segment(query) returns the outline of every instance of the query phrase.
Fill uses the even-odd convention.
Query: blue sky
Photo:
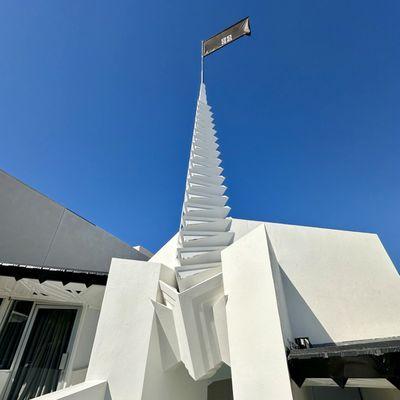
[[[214,109],[233,217],[331,228],[378,232],[394,263],[400,266],[399,228],[400,222],[400,134],[400,1],[357,0],[179,1],[102,1],[40,0],[28,2],[5,0],[0,4],[0,108],[1,168],[129,243],[143,245],[155,251],[178,229],[199,79],[199,54],[201,41],[243,17],[250,15],[253,34],[208,57],[206,77],[209,100]]]

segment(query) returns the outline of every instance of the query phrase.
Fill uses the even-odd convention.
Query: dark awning
[[[87,270],[76,270],[59,267],[37,266],[16,264],[4,263],[0,262],[0,276],[14,277],[17,281],[24,278],[35,279],[39,280],[40,284],[46,281],[55,281],[62,282],[63,285],[73,282],[74,283],[83,283],[88,287],[92,285],[100,285],[105,286],[107,282],[108,273],[104,272],[91,271]]]
[[[319,346],[303,349],[293,349],[288,352],[288,364],[291,377],[300,388],[307,378],[330,378],[343,388],[349,378],[385,378],[400,390],[400,339],[389,339],[387,340],[376,340],[340,345],[331,345]]]

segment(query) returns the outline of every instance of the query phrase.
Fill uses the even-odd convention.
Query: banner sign
[[[202,56],[204,57],[218,50],[224,46],[236,40],[245,35],[251,35],[250,25],[249,18],[247,17],[219,33],[203,42]]]

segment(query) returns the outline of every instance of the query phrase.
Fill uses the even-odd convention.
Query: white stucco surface
[[[175,234],[172,238],[159,249],[152,257],[149,261],[156,263],[161,263],[170,268],[174,269],[174,267],[178,266],[178,262],[176,254],[176,250],[178,243],[178,234]]]
[[[154,263],[149,263],[119,259],[113,259],[107,284],[87,376],[87,380],[104,380],[108,381],[110,392],[113,400],[133,398],[140,399],[143,384],[154,313],[150,299],[156,299],[158,290],[158,283],[163,265]]]
[[[222,251],[222,273],[215,267],[215,275],[196,281],[179,291],[175,277],[177,240],[176,235],[148,262],[113,259],[88,372],[87,380],[107,380],[109,393],[113,400],[137,399],[206,400],[207,381],[223,361],[231,366],[235,400],[252,400],[256,398],[271,398],[281,400],[353,399],[358,390],[305,386],[300,390],[291,383],[287,367],[285,348],[295,337],[308,336],[312,343],[339,342],[400,336],[400,318],[397,311],[400,300],[399,275],[377,236],[372,234],[233,219],[232,230],[235,234],[235,242]],[[382,390],[382,400],[395,400],[395,391]],[[365,392],[366,399],[375,400],[377,392]]]
[[[400,280],[399,275],[377,235],[373,234],[252,221],[238,220],[234,219],[232,225],[237,240],[260,224],[264,224],[277,260],[283,272],[282,278],[292,333],[294,337],[309,336],[313,343],[337,342],[400,336],[400,315],[396,304],[400,304]],[[250,263],[247,268],[251,269]]]
[[[168,400],[207,400],[207,381],[195,381],[189,376],[188,372],[182,362],[175,367],[165,370],[163,367],[163,359],[170,350],[166,338],[163,337],[164,333],[160,325],[154,320],[152,328],[148,358],[146,366],[145,376],[141,400],[153,400],[157,399]]]
[[[292,400],[292,395],[279,314],[272,269],[269,256],[267,239],[265,227],[261,225],[222,252],[222,263],[224,288],[227,299],[226,310],[234,400],[272,399],[277,400]]]
[[[245,220],[233,219],[231,229],[235,234],[235,242],[261,224],[264,225],[270,239],[270,244],[276,260],[282,271],[281,280],[285,298],[280,300],[280,306],[287,309],[288,320],[284,322],[285,337],[291,338],[305,336],[310,337],[313,343],[339,342],[400,336],[400,314],[395,304],[400,304],[400,280],[399,275],[377,235],[373,234]],[[176,238],[175,236],[153,256],[152,260],[164,263],[172,268],[177,266],[175,254]],[[251,265],[247,265],[245,269],[251,271]]]
[[[112,400],[106,395],[107,387],[107,382],[103,381],[87,381],[64,389],[35,398],[35,399],[40,400]]]
[[[91,353],[97,326],[100,310],[88,307],[84,307],[81,315],[81,319],[74,342],[74,346],[72,354],[70,356],[70,365],[68,365],[68,370],[65,385],[68,386],[77,384],[85,381]]]
[[[184,400],[188,399],[205,400],[206,384],[194,382],[189,376],[182,364],[170,371],[164,371],[160,346],[161,342],[166,343],[161,326],[156,321],[156,315],[152,301],[161,300],[159,288],[159,279],[171,285],[175,282],[173,272],[162,264],[129,260],[113,259],[105,294],[87,376],[87,380],[107,380],[110,395],[113,400],[137,399],[150,400],[158,398],[174,400]],[[168,352],[168,347],[164,345],[163,350]]]

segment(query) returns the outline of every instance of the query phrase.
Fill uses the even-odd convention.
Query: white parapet
[[[107,382],[103,380],[104,381],[88,381],[51,393],[35,398],[37,400],[111,400],[107,395]]]

